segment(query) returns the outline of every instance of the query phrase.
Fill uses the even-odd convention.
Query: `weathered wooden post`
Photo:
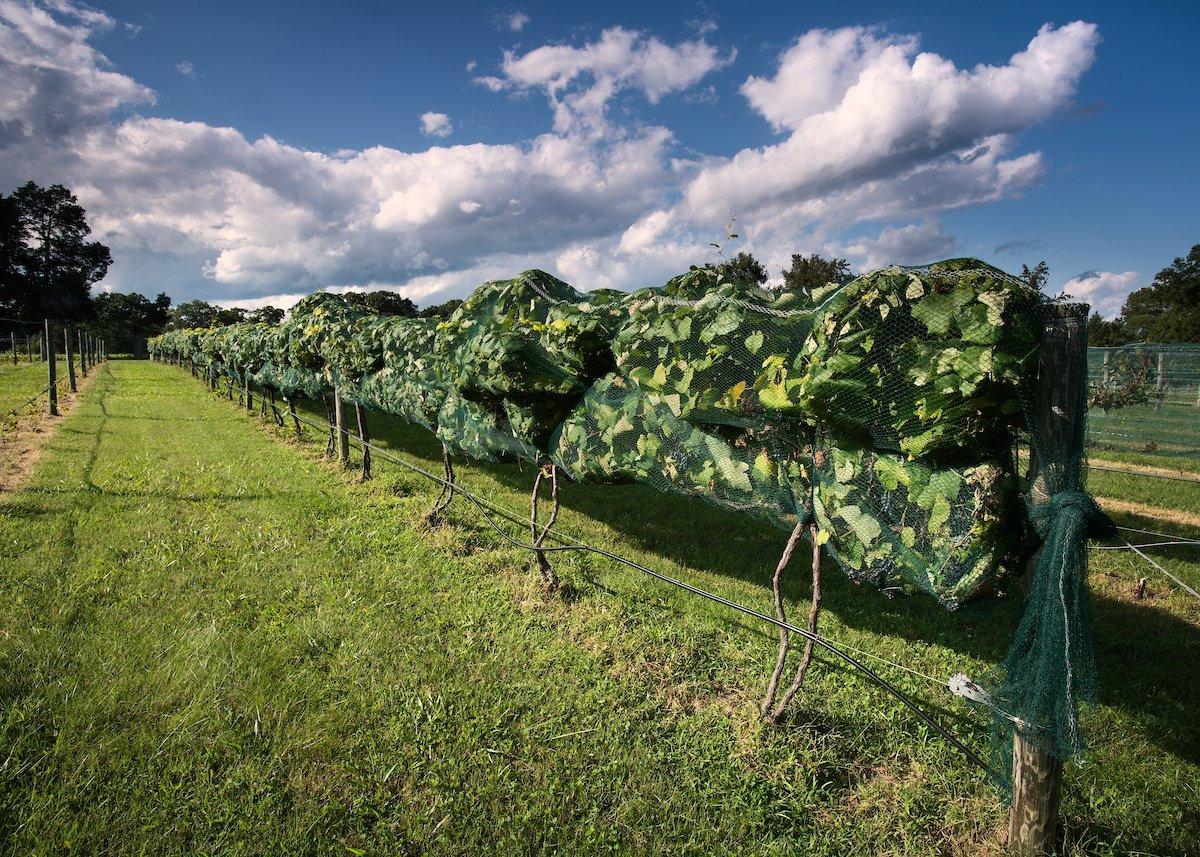
[[[1035,504],[1048,503],[1056,492],[1081,486],[1087,379],[1087,324],[1089,307],[1085,304],[1050,304],[1046,309],[1044,334],[1032,402],[1032,429],[1040,441],[1041,451],[1031,448],[1030,463],[1031,498]],[[1019,727],[1014,734],[1013,761],[1013,789],[1009,829],[1009,850],[1023,857],[1053,854],[1059,810],[1062,762],[1026,738]],[[1041,553],[1040,547],[1030,560],[1025,580],[1027,588]]]
[[[248,411],[253,411],[253,393],[250,378],[248,373],[244,373],[244,383],[245,405]]]
[[[369,438],[365,410],[360,403],[355,403],[355,410],[358,432],[362,455],[361,481],[371,480],[371,451],[369,445]]]
[[[49,415],[58,416],[57,399],[56,357],[53,339],[51,335],[50,323],[47,318],[44,322],[45,332],[44,340],[46,344],[49,387]]]
[[[18,364],[16,345],[15,332],[10,332],[10,344],[12,361],[14,366]]]
[[[64,334],[65,356],[67,365],[69,380],[69,389],[71,393],[77,393],[77,387],[73,356],[71,336],[69,327],[64,327],[63,334]]]
[[[25,338],[26,354],[28,363],[32,363],[33,361],[32,355],[31,338],[28,334]]]
[[[85,345],[85,332],[81,329],[77,331],[77,340],[81,373],[85,378],[88,373],[88,363]]]
[[[1110,370],[1109,368],[1110,352],[1106,351],[1103,360],[1103,384],[1106,388],[1110,381]]]
[[[347,466],[349,461],[349,439],[345,420],[344,405],[339,393],[335,388],[334,395],[334,405],[337,459],[342,466]]]

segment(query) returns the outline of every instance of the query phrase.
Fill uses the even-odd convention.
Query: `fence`
[[[1089,411],[1088,418],[1088,445],[1094,451],[1113,451],[1148,454],[1172,458],[1200,458],[1200,344],[1154,344],[1143,343],[1112,347],[1088,348]]]

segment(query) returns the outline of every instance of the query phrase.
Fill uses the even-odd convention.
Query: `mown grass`
[[[895,702],[840,666],[818,662],[786,727],[766,729],[756,720],[756,700],[775,656],[771,630],[590,555],[558,554],[555,567],[575,592],[569,600],[541,596],[528,555],[506,544],[458,499],[441,527],[421,523],[435,487],[382,461],[368,485],[315,459],[324,439],[294,444],[170,366],[109,362],[56,434],[30,485],[0,503],[0,845],[7,853],[398,854],[546,853],[973,854],[998,851],[1006,811],[978,772]],[[1194,602],[1155,579],[1144,602],[1131,596],[1145,565],[1116,552],[1095,554],[1096,633],[1103,699],[1085,717],[1093,751],[1066,773],[1063,810],[1069,845],[1076,853],[1194,854],[1200,838],[1200,718],[1194,668],[1200,661],[1200,612]],[[769,609],[767,583],[783,537],[752,522],[641,487],[565,486],[561,529],[747,604]],[[1020,613],[1015,598],[948,614],[923,598],[888,600],[828,571],[822,632],[933,676],[983,673],[1002,656]],[[987,726],[958,702],[910,673],[880,667],[964,739],[983,748]],[[460,480],[514,511],[527,506],[528,468],[459,465]],[[437,469],[437,448],[422,432],[372,417],[380,443]],[[789,593],[797,615],[804,609],[806,562],[797,560]]]
[[[44,362],[26,363],[22,362],[15,365],[8,363],[0,363],[0,419],[10,414],[13,409],[18,409],[23,413],[38,403],[26,406],[29,401],[44,391],[48,385],[48,365]],[[67,367],[65,361],[59,360],[56,365],[59,381],[66,378]],[[65,385],[59,389],[65,389]]]

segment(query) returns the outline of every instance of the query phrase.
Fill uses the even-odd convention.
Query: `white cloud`
[[[420,118],[422,133],[428,136],[439,137],[449,136],[453,130],[453,125],[449,116],[445,113],[431,112],[424,112]]]
[[[477,66],[477,61],[473,59],[467,62],[465,66],[465,70],[469,73],[474,71]]]
[[[1094,311],[1109,319],[1118,316],[1127,296],[1133,291],[1140,287],[1139,276],[1134,270],[1120,273],[1094,270],[1081,273],[1070,279],[1063,285],[1062,290],[1076,300],[1090,303]]]
[[[563,44],[542,46],[521,55],[506,51],[501,69],[504,78],[479,77],[475,81],[495,91],[508,87],[518,91],[543,90],[554,110],[554,128],[559,134],[581,129],[598,134],[606,129],[605,114],[608,103],[623,89],[639,90],[652,105],[668,94],[688,89],[708,74],[729,64],[735,57],[734,51],[723,57],[718,49],[701,38],[670,46],[651,35],[619,27],[603,30],[598,40],[581,46]]]
[[[485,280],[542,266],[584,288],[646,286],[707,258],[730,210],[737,209],[741,244],[777,271],[793,252],[838,249],[866,262],[928,261],[956,242],[939,227],[939,212],[1014,196],[1039,181],[1046,166],[1040,153],[1019,151],[1020,131],[1067,106],[1097,38],[1090,24],[1044,29],[1005,65],[961,70],[934,54],[916,54],[915,39],[860,29],[807,34],[785,51],[774,74],[747,79],[742,90],[756,110],[784,136],[778,143],[723,158],[680,152],[670,129],[609,118],[612,99],[633,92],[651,102],[690,89],[733,58],[702,38],[669,45],[648,34],[615,28],[582,45],[549,45],[504,57],[499,76],[476,79],[492,91],[544,93],[554,112],[554,131],[510,144],[435,145],[416,153],[381,146],[322,154],[265,137],[249,139],[236,129],[134,114],[155,93],[115,70],[89,40],[116,23],[102,13],[56,0],[58,9],[0,0],[0,181],[8,188],[28,179],[69,184],[87,208],[97,237],[112,246],[116,260],[105,285],[240,303],[263,301],[279,306],[312,289],[391,288],[416,300],[445,300]],[[453,126],[448,116],[430,112],[420,118],[430,136]],[[847,240],[847,228],[876,237]]]
[[[509,30],[515,32],[520,32],[531,20],[530,16],[525,11],[517,11],[507,17],[506,23]]]
[[[175,68],[182,76],[195,80],[196,74],[193,63],[189,61],[182,61],[176,64]]]
[[[930,219],[918,224],[911,224],[901,227],[886,227],[875,237],[866,237],[833,247],[833,253],[846,258],[862,270],[869,271],[894,264],[905,265],[917,265],[940,260],[953,256],[958,246],[956,237],[943,232],[940,223],[935,219]]]

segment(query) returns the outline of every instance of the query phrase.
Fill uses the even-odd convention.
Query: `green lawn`
[[[48,368],[45,362],[26,363],[22,362],[14,366],[10,363],[0,364],[0,422],[16,408],[22,414],[45,403],[45,396],[33,404],[28,404],[30,400],[44,392],[48,384]],[[60,391],[66,389],[67,367],[64,360],[56,363]]]
[[[854,674],[826,661],[815,664],[791,722],[776,730],[759,725],[755,705],[776,653],[773,631],[594,556],[559,553],[555,566],[575,590],[568,600],[541,597],[530,556],[504,543],[460,498],[442,527],[421,524],[435,487],[382,461],[366,486],[317,459],[322,438],[300,445],[210,393],[181,369],[143,362],[108,363],[59,429],[27,488],[0,501],[0,850],[15,854],[460,854],[497,853],[975,854],[996,852],[1007,813],[980,774],[897,703]],[[1200,604],[1151,576],[1151,598],[1133,601],[1134,582],[1151,571],[1128,553],[1092,553],[1102,702],[1084,718],[1092,752],[1065,775],[1063,814],[1075,853],[1195,854],[1200,846]],[[770,609],[768,582],[784,535],[742,518],[641,487],[565,486],[560,529],[760,609]],[[822,632],[931,675],[982,674],[1002,657],[1020,612],[1014,599],[948,614],[925,598],[888,599],[828,571]],[[880,668],[965,740],[983,749],[987,725],[957,700],[904,671]],[[460,480],[512,510],[528,509],[529,467],[459,465]],[[426,433],[372,417],[379,442],[438,469],[437,449]],[[807,563],[799,559],[790,592],[797,618],[805,611]],[[1200,551],[1171,561],[1195,571]]]

